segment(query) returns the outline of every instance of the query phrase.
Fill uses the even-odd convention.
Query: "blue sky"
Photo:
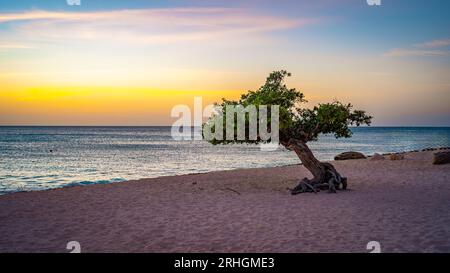
[[[67,98],[69,92],[72,99],[66,108],[78,106],[102,95],[104,88],[124,88],[115,92],[111,104],[125,93],[131,98],[130,88],[144,88],[152,101],[151,90],[165,90],[170,101],[184,103],[187,98],[177,97],[170,91],[211,92],[213,101],[228,92],[240,92],[258,87],[269,72],[276,69],[287,69],[295,75],[288,83],[304,91],[312,104],[335,99],[353,102],[356,106],[366,109],[374,115],[376,125],[450,125],[450,15],[450,1],[382,0],[382,6],[369,6],[365,0],[279,1],[256,0],[240,1],[165,1],[81,0],[82,6],[68,6],[65,0],[39,1],[0,1],[0,87],[0,124],[32,123],[45,124],[86,124],[90,122],[114,124],[115,113],[78,113],[79,108],[74,108],[58,119],[43,110]],[[160,108],[157,116],[143,110],[131,114],[137,103],[130,99],[128,111],[117,114],[130,117],[120,123],[139,125],[170,124],[170,109]],[[147,121],[136,117],[144,112],[156,117]]]
[[[319,16],[340,19],[340,24],[336,24],[336,28],[328,28],[323,34],[337,37],[354,39],[358,37],[365,38],[368,42],[383,40],[388,43],[399,45],[433,39],[437,37],[448,37],[450,33],[450,2],[439,0],[382,0],[382,5],[378,7],[368,6],[365,0],[322,0],[314,1],[296,0],[292,1],[286,0],[272,1],[274,0],[222,1],[209,0],[197,1],[181,0],[177,1],[163,0],[82,0],[82,6],[68,6],[65,0],[0,0],[0,12],[13,12],[37,9],[60,11],[90,11],[153,8],[198,7],[221,7],[254,9],[263,12],[289,17],[307,16],[312,17]]]

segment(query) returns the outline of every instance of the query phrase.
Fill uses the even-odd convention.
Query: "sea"
[[[0,195],[20,191],[30,191],[81,185],[113,183],[136,179],[245,168],[256,168],[288,165],[301,163],[295,154],[282,148],[271,151],[266,150],[257,145],[238,144],[228,145],[214,145],[202,140],[174,140],[171,135],[171,127],[40,127],[32,126],[22,127],[0,126]],[[321,135],[318,141],[309,143],[311,149],[319,160],[332,160],[335,155],[347,151],[358,151],[367,154],[409,151],[433,147],[450,147],[450,127],[355,127],[351,138],[337,139],[332,135]]]

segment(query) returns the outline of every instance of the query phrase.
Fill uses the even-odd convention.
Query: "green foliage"
[[[284,82],[284,78],[292,75],[286,71],[282,70],[272,72],[266,80],[265,84],[256,91],[248,91],[248,93],[241,96],[241,98],[238,103],[245,106],[253,104],[254,105],[278,105],[282,108],[288,110],[293,108],[296,103],[304,102],[304,94],[294,88],[289,90]]]
[[[350,103],[345,105],[336,101],[332,103],[319,104],[312,109],[297,109],[298,115],[296,115],[294,125],[291,129],[297,129],[304,133],[304,137],[298,137],[298,139],[305,141],[317,140],[319,134],[334,134],[336,138],[346,137],[345,138],[351,137],[352,133],[349,126],[359,126],[365,124],[370,125],[372,117],[365,114],[365,111],[357,110],[352,111],[353,106]]]
[[[292,75],[286,71],[282,70],[272,72],[266,80],[265,84],[255,91],[249,91],[241,97],[239,101],[232,101],[223,99],[222,104],[217,104],[220,114],[210,118],[204,125],[213,127],[214,118],[221,115],[226,117],[226,105],[241,105],[245,107],[251,105],[255,105],[258,110],[261,105],[271,106],[275,105],[279,105],[279,125],[280,143],[286,145],[292,139],[305,142],[317,140],[319,134],[334,134],[336,138],[345,137],[350,137],[352,133],[349,126],[359,126],[365,124],[370,125],[372,117],[368,115],[363,110],[353,110],[352,104],[343,104],[339,102],[320,104],[311,109],[301,108],[300,104],[306,101],[303,93],[294,88],[289,89],[283,79]],[[209,142],[215,144],[240,143],[257,143],[262,142],[258,135],[258,140],[236,140],[222,140],[214,139]],[[248,133],[248,115],[245,119],[246,129],[246,136]],[[224,130],[225,130],[226,118],[223,118]],[[268,128],[270,128],[270,114],[268,120]],[[234,120],[234,127],[236,130],[236,120]]]

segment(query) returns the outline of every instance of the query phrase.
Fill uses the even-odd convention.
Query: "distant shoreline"
[[[295,166],[300,166],[303,164],[299,161],[298,163],[282,165],[270,167],[246,167],[229,169],[227,170],[215,171],[195,172],[182,174],[170,175],[164,175],[153,177],[141,178],[136,180],[142,180],[162,178],[178,177],[188,175],[198,175],[218,172],[227,171],[234,171],[247,170],[260,169],[275,168]],[[0,196],[14,194],[24,192],[36,192],[68,188],[82,186],[82,187],[95,185],[99,185],[121,183],[125,183],[132,180],[125,180],[123,181],[112,181],[101,183],[97,183],[94,181],[87,183],[87,181],[83,183],[77,183],[60,187],[47,189],[37,190],[21,190],[9,192],[0,192]],[[426,152],[433,152],[445,150],[450,150],[450,147],[431,147],[418,150],[406,151],[387,153],[381,153],[382,156],[387,156],[393,154],[406,154]],[[325,161],[326,162],[332,162],[330,163],[340,162],[341,160],[337,161],[335,160]],[[370,155],[364,154],[369,160],[374,154]],[[356,159],[351,159],[349,160],[343,160],[346,161],[351,161]]]

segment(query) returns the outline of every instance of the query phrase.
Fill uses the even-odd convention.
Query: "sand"
[[[331,194],[324,192],[318,194],[308,193],[291,196],[286,188],[296,186],[298,180],[310,174],[300,165],[260,169],[249,169],[148,179],[103,185],[81,186],[37,192],[26,192],[0,196],[0,252],[68,252],[65,245],[70,241],[79,241],[82,252],[368,252],[366,246],[369,241],[379,241],[382,252],[450,252],[450,165],[431,165],[432,152],[407,153],[404,160],[394,161],[387,160],[375,161],[367,159],[333,162],[337,169],[349,179],[349,190]]]

